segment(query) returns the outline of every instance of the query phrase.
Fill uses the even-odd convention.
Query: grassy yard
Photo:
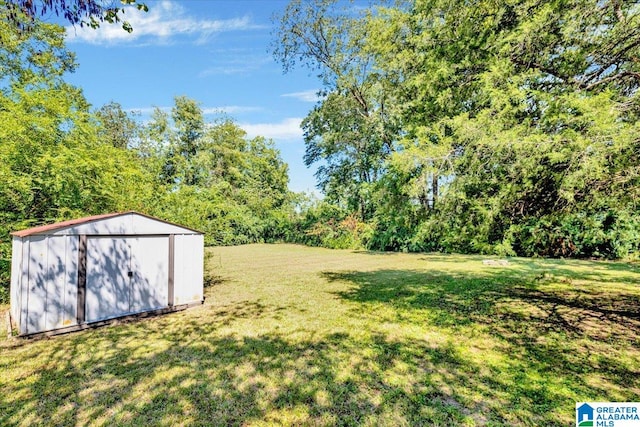
[[[330,250],[289,245],[254,245],[212,249],[207,268],[214,275],[205,305],[185,312],[37,341],[17,339],[0,341],[0,425],[269,425],[273,424],[334,425],[572,425],[576,401],[640,401],[640,268],[625,263],[515,259],[507,266],[483,265],[483,257],[449,255],[391,254]]]

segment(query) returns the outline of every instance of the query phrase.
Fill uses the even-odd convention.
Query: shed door
[[[146,311],[167,306],[168,276],[168,237],[88,237],[87,243],[86,321],[92,322],[138,312]]]
[[[166,307],[168,303],[168,280],[169,238],[163,236],[136,238],[132,243],[131,269],[132,273],[130,293],[130,312],[136,312],[147,311]]]
[[[128,274],[130,270],[131,256],[131,243],[134,238],[106,237],[92,237],[87,239],[87,265],[86,297],[85,320],[89,322],[116,317],[129,313],[130,281]]]

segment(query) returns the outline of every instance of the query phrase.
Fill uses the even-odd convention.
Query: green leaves
[[[329,199],[354,212],[365,205],[367,214],[361,216],[376,228],[369,242],[377,249],[425,249],[572,256],[622,256],[638,249],[628,233],[615,234],[621,241],[607,240],[610,248],[577,242],[594,239],[585,236],[607,235],[605,221],[584,221],[590,215],[605,218],[631,218],[624,224],[635,222],[638,201],[640,89],[640,12],[634,3],[613,1],[597,2],[586,0],[496,2],[491,0],[467,3],[450,0],[417,0],[362,12],[342,11],[331,2],[317,2],[319,13],[306,10],[300,2],[292,2],[281,20],[280,38],[283,48],[275,54],[288,68],[298,56],[308,68],[319,67],[327,95],[304,120],[307,164],[322,162],[318,177]],[[531,229],[540,241],[528,238]]]
[[[278,235],[279,231],[269,227],[289,209],[288,170],[273,142],[261,137],[248,139],[244,130],[227,117],[211,123],[205,123],[202,110],[195,100],[183,96],[175,98],[175,104],[170,115],[157,109],[142,135],[137,151],[155,178],[161,195],[159,201],[153,209],[155,214],[206,232],[206,244],[235,244],[261,241]]]
[[[279,20],[274,56],[282,65],[285,72],[298,63],[311,70],[319,72],[319,77],[324,87],[324,96],[303,121],[306,149],[304,160],[307,165],[320,164],[317,175],[319,186],[331,200],[357,212],[361,221],[370,219],[373,211],[369,189],[383,174],[385,160],[393,149],[393,134],[397,131],[388,107],[389,103],[387,87],[379,77],[367,41],[374,32],[368,26],[369,11],[359,12],[332,0],[319,0],[315,2],[292,1]]]
[[[129,22],[125,21],[122,24],[122,29],[127,32],[130,33],[134,32],[133,31],[133,28]]]
[[[126,8],[115,7],[113,2],[103,2],[99,0],[43,0],[39,1],[25,0],[7,0],[1,5],[6,14],[5,23],[16,29],[30,31],[31,25],[37,19],[52,14],[61,17],[72,25],[87,26],[94,29],[99,28],[100,24],[104,22],[111,24],[122,22],[122,29],[130,33],[134,30],[128,21],[122,21],[121,16],[125,14]],[[122,5],[129,7],[135,6],[138,11],[147,12],[149,7],[144,3],[134,0],[119,0]]]

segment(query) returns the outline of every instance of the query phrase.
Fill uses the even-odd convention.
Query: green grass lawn
[[[174,314],[41,340],[12,339],[0,342],[0,425],[64,424],[69,425],[339,425],[573,425],[575,401],[640,401],[640,269],[630,264],[581,261],[511,259],[508,266],[483,265],[484,257],[451,255],[391,254],[331,250],[290,245],[251,245],[210,249],[207,268],[212,278],[204,306]]]

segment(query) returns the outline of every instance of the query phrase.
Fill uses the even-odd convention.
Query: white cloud
[[[232,75],[245,74],[255,70],[258,68],[253,64],[248,64],[244,66],[239,65],[235,66],[231,65],[224,65],[207,68],[198,74],[198,77],[205,77],[217,75]]]
[[[200,72],[197,76],[202,78],[215,75],[230,75],[247,74],[261,69],[267,64],[272,63],[272,58],[268,56],[264,56],[256,55],[255,52],[246,52],[242,54],[228,55],[219,55],[216,59],[217,65],[212,66]]]
[[[261,136],[277,140],[287,140],[302,139],[303,135],[303,132],[300,126],[303,119],[301,118],[288,118],[276,123],[239,123],[240,127],[245,130],[250,138],[257,136]]]
[[[301,101],[308,102],[317,102],[322,98],[318,94],[318,90],[316,89],[309,90],[298,92],[289,93],[281,95],[283,97],[288,97],[297,99]]]
[[[119,24],[112,24],[104,23],[97,29],[74,27],[67,27],[67,41],[79,41],[94,44],[114,44],[120,42],[138,42],[143,41],[147,43],[158,44],[170,42],[172,37],[180,35],[198,36],[197,42],[202,43],[212,34],[229,31],[238,31],[258,29],[263,28],[252,23],[248,16],[223,20],[212,20],[200,19],[186,15],[183,7],[176,2],[165,0],[151,3],[149,12],[143,12],[133,8],[127,8],[123,20],[129,22],[133,28],[133,33],[126,33]]]

